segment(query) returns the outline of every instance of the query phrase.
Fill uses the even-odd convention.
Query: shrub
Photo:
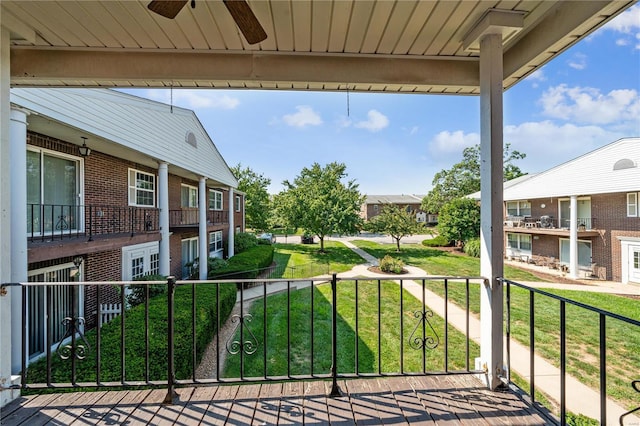
[[[217,277],[227,279],[237,278],[242,279],[249,279],[256,278],[261,269],[268,267],[273,263],[273,255],[274,251],[273,246],[269,245],[257,245],[228,259],[226,266],[209,272],[209,280]]]
[[[379,265],[380,270],[384,272],[389,272],[398,274],[403,272],[404,263],[401,259],[397,259],[387,255],[380,260]]]
[[[478,258],[480,257],[480,240],[479,238],[475,238],[465,242],[463,249],[463,250],[467,255]]]
[[[126,297],[128,305],[132,307],[145,303],[147,294],[147,288],[150,299],[158,295],[166,293],[167,286],[166,283],[166,277],[158,274],[149,274],[135,279],[134,281],[165,281],[161,284],[134,284],[128,286],[129,293]]]
[[[451,242],[449,241],[444,237],[440,235],[437,236],[433,238],[429,239],[427,239],[422,241],[422,245],[429,247],[447,247],[451,246]]]
[[[251,248],[256,246],[258,243],[256,236],[254,234],[245,232],[241,232],[234,235],[234,250],[235,254],[241,253]]]

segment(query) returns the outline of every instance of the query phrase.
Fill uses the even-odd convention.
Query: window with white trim
[[[235,210],[236,212],[240,212],[241,210],[241,197],[238,195],[236,195],[235,200]]]
[[[210,189],[209,192],[209,210],[223,210],[223,196],[222,192],[216,190]]]
[[[159,242],[146,243],[123,247],[122,250],[122,280],[129,281],[146,275],[159,274]]]
[[[639,211],[638,202],[638,193],[628,193],[627,196],[627,217],[638,217],[638,209]]]
[[[155,175],[129,168],[128,171],[128,185],[129,189],[128,199],[129,205],[134,206],[155,207]]]
[[[182,184],[181,187],[181,207],[186,208],[198,208],[198,188],[193,186]]]
[[[182,265],[182,270],[183,278],[189,278],[193,268],[186,265],[192,263],[198,258],[198,237],[194,238],[183,239],[181,243]]]
[[[215,231],[210,233],[209,234],[209,255],[212,257],[217,257],[221,258],[223,255],[223,235],[222,231]]]
[[[509,201],[506,203],[507,207],[507,216],[531,216],[531,201]]]
[[[531,254],[532,242],[531,234],[507,233],[507,245],[508,251],[527,254]]]

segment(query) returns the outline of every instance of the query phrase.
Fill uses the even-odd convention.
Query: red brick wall
[[[87,254],[85,261],[85,281],[118,281],[122,280],[122,255],[120,250],[114,250],[95,253]],[[97,298],[97,286],[85,286],[85,319],[90,329],[97,324],[97,318],[96,314],[98,301]],[[121,303],[120,293],[120,289],[113,286],[101,286],[99,303]]]

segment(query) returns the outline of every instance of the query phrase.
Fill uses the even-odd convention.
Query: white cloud
[[[460,153],[466,148],[480,143],[480,135],[476,133],[468,133],[466,134],[460,130],[451,132],[447,131],[443,131],[437,134],[429,143],[429,148],[432,154],[437,155],[441,154]]]
[[[389,119],[383,114],[376,110],[370,110],[367,115],[369,118],[365,121],[360,121],[355,123],[355,127],[359,128],[363,128],[372,132],[376,132],[381,130],[385,128],[389,125]]]
[[[620,46],[628,45],[632,43],[633,38],[635,38],[636,42],[634,46],[635,49],[640,49],[640,23],[640,5],[635,5],[619,15],[604,26],[603,28],[609,30],[619,33],[627,37],[617,39],[616,44]]]
[[[568,65],[572,68],[579,70],[583,70],[587,67],[587,63],[586,62],[587,56],[581,53],[577,53],[568,61]]]
[[[148,89],[145,97],[159,101],[168,104],[172,104],[191,109],[202,109],[206,108],[221,109],[235,109],[240,103],[239,99],[230,96],[226,94],[215,93],[214,91],[199,89],[180,89],[174,88],[173,90],[167,89]]]
[[[303,128],[310,125],[315,126],[319,125],[323,123],[322,119],[319,114],[314,111],[311,107],[307,106],[297,106],[296,108],[297,112],[291,114],[287,114],[283,116],[283,120],[286,124],[290,126]]]
[[[627,89],[614,90],[604,95],[596,88],[569,87],[563,84],[549,89],[544,93],[539,101],[543,108],[543,113],[549,117],[589,124],[608,124],[627,121],[637,121],[640,116],[640,98],[637,90]]]

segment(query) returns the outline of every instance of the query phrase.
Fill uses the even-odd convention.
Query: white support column
[[[503,367],[503,285],[496,279],[503,276],[503,90],[502,86],[503,66],[502,38],[500,34],[488,34],[481,37],[480,44],[480,90],[481,146],[481,275],[487,279],[481,290],[481,345],[480,368],[486,368],[487,387],[494,389],[502,383],[500,377],[504,376]]]
[[[209,250],[209,241],[207,229],[207,209],[208,211],[207,197],[208,193],[206,185],[206,177],[201,177],[199,181],[199,186],[198,195],[199,199],[198,203],[199,207],[198,211],[199,217],[199,280],[206,280],[208,271],[207,270],[208,262],[207,262]]]
[[[569,270],[569,278],[578,278],[578,246],[577,223],[577,212],[578,214],[577,198],[576,194],[570,197],[570,228],[569,232],[570,236]]]
[[[168,165],[165,161],[158,164],[158,196],[159,222],[161,238],[159,245],[159,272],[161,275],[170,276],[170,242],[169,219],[169,200],[168,177]]]
[[[27,215],[26,141],[27,135],[27,119],[28,113],[21,109],[11,108],[9,135],[10,143],[10,153],[11,209],[10,213],[11,223],[11,282],[27,282],[28,257],[27,252],[27,224],[25,219]],[[22,345],[22,321],[16,321],[12,321],[11,355],[12,373],[17,374],[21,369]],[[16,288],[11,297],[12,312],[19,315],[22,310],[22,292]]]
[[[0,253],[11,253],[11,191],[10,172],[11,168],[10,153],[10,54],[10,37],[9,30],[1,26],[2,17],[0,15]],[[11,299],[13,294],[21,291],[16,288],[5,288],[0,290],[0,408],[20,395],[18,391],[11,391],[1,390],[2,387],[12,385],[11,331],[12,317]],[[11,282],[11,257],[2,255],[0,259],[0,284]],[[20,312],[16,312],[15,322],[20,322]]]
[[[235,254],[234,249],[234,243],[235,241],[234,236],[235,232],[234,217],[235,206],[234,193],[234,189],[231,187],[229,187],[229,193],[228,212],[229,218],[228,223],[229,221],[228,244],[228,258],[232,257]]]

